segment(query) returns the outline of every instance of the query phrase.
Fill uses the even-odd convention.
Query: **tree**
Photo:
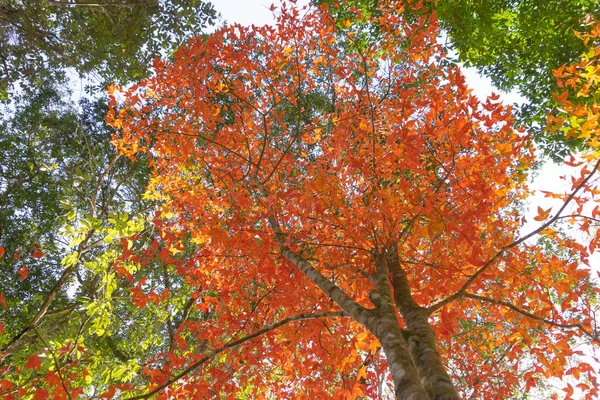
[[[85,382],[72,362],[85,330],[92,329],[84,344],[90,360],[98,364],[98,353],[104,353],[100,365],[89,364],[86,369],[88,376],[96,382],[119,383],[111,375],[129,361],[119,349],[132,333],[122,328],[120,335],[109,339],[94,334],[103,330],[111,332],[105,325],[108,310],[103,305],[115,289],[107,289],[113,280],[106,268],[118,255],[115,249],[122,251],[119,238],[137,233],[142,237],[147,210],[151,203],[142,199],[149,175],[148,164],[143,162],[133,163],[116,153],[109,141],[113,131],[105,126],[106,101],[82,100],[77,110],[58,89],[47,85],[35,91],[34,97],[15,98],[13,114],[0,125],[0,298],[0,348],[2,352],[1,397],[23,397],[27,392],[26,387],[38,389],[37,396],[44,397],[44,389],[38,378],[47,376],[21,368],[41,350],[56,356],[56,364],[70,367],[77,378],[63,378],[65,387],[77,389]],[[144,312],[126,311],[143,324],[144,319],[150,320]],[[111,318],[127,318],[122,309],[111,310]],[[55,362],[43,366],[56,370]],[[152,328],[148,327],[146,335],[152,338]],[[14,387],[21,389],[18,393],[8,389]],[[127,354],[138,354],[132,350],[127,350]]]
[[[556,116],[551,114],[548,119],[548,132],[581,141],[592,149],[597,151],[600,147],[598,135],[598,101],[600,94],[596,86],[600,80],[600,48],[599,44],[600,38],[600,24],[596,21],[591,23],[592,27],[589,33],[577,35],[588,49],[580,57],[579,62],[567,66],[563,65],[552,73],[557,79],[558,92],[553,95],[556,108],[562,113]]]
[[[521,200],[528,194],[524,180],[534,158],[527,134],[513,130],[511,113],[494,95],[481,105],[469,92],[459,71],[443,62],[434,19],[405,17],[398,2],[380,2],[376,21],[383,33],[370,42],[354,40],[362,34],[349,22],[337,27],[328,15],[315,10],[301,11],[283,6],[276,26],[250,29],[233,25],[178,49],[173,62],[155,61],[156,76],[127,89],[114,87],[110,123],[122,131],[116,146],[131,158],[147,153],[156,168],[150,186],[155,198],[164,201],[164,212],[157,222],[167,264],[185,249],[191,256],[175,269],[195,291],[202,318],[185,323],[175,334],[176,349],[163,355],[144,371],[155,382],[140,398],[168,389],[167,395],[207,396],[237,393],[252,396],[336,397],[377,396],[378,382],[392,379],[396,398],[506,398],[531,389],[542,378],[571,376],[590,398],[598,395],[594,369],[575,347],[581,339],[597,345],[598,339],[594,318],[598,290],[590,276],[588,258],[599,240],[593,233],[588,247],[577,243],[556,227],[560,221],[596,218],[584,215],[582,206],[599,195],[591,182],[599,166],[592,157],[572,182],[573,188],[557,211],[538,209],[538,228],[522,236]],[[567,210],[575,202],[581,209],[570,215]],[[165,290],[152,296],[169,297]]]
[[[64,80],[66,68],[74,68],[80,75],[94,74],[100,77],[102,82],[118,81],[123,84],[146,77],[151,59],[171,51],[188,37],[199,34],[216,16],[211,4],[199,0],[189,1],[172,0],[167,1],[147,0],[125,1],[117,0],[79,1],[29,0],[20,1],[9,0],[0,2],[0,99],[6,100],[12,85],[16,82],[25,88],[37,85],[47,76],[55,80]]]
[[[435,19],[406,17],[397,2],[382,3],[376,21],[386,33],[373,42],[359,41],[365,27],[342,23],[338,27],[324,10],[299,10],[284,4],[275,27],[226,27],[181,47],[171,60],[155,60],[155,75],[127,88],[112,86],[108,122],[119,131],[113,142],[130,159],[149,160],[154,172],[146,199],[163,203],[159,212],[140,211],[137,218],[107,213],[84,218],[87,211],[77,212],[71,254],[64,261],[67,270],[89,273],[75,296],[66,296],[64,308],[53,309],[43,329],[28,329],[28,342],[3,358],[0,395],[48,397],[197,398],[348,398],[385,396],[393,384],[396,398],[517,398],[548,377],[570,377],[564,391],[570,395],[576,382],[589,398],[597,396],[596,372],[590,360],[580,357],[580,343],[597,344],[596,309],[598,291],[587,264],[599,240],[594,225],[598,212],[584,207],[597,200],[595,156],[583,160],[557,210],[539,209],[536,229],[523,235],[522,199],[527,196],[526,175],[534,160],[529,136],[513,129],[511,112],[494,97],[481,104],[471,95],[459,71],[447,64],[437,43]],[[560,224],[588,222],[589,243],[576,242]],[[104,245],[91,255],[77,250],[87,240]],[[107,191],[120,185],[107,183]]]
[[[166,55],[189,36],[198,35],[216,16],[210,3],[198,1],[142,1],[134,2],[0,1],[1,44],[0,49],[0,99],[11,101],[3,110],[6,116],[0,126],[0,335],[1,362],[0,397],[24,397],[29,391],[39,398],[50,396],[74,396],[91,382],[96,391],[121,383],[139,368],[130,360],[149,357],[160,334],[155,328],[159,312],[148,308],[140,310],[122,305],[112,308],[107,299],[120,295],[123,285],[114,289],[116,271],[105,270],[117,257],[116,248],[121,249],[123,236],[138,233],[139,238],[148,238],[145,222],[151,215],[152,202],[142,199],[149,171],[145,162],[133,164],[115,152],[109,140],[112,133],[105,125],[106,103],[94,98],[74,105],[66,88],[68,71],[94,77],[95,82],[112,81],[127,83],[147,76],[151,59],[159,54]],[[85,338],[85,377],[80,366]],[[126,349],[126,343],[133,340],[141,345],[136,349]],[[127,329],[133,319],[142,332]],[[40,351],[50,356],[38,366]],[[60,373],[69,368],[72,375]]]
[[[468,66],[473,66],[492,80],[495,86],[505,91],[516,90],[528,100],[521,108],[521,121],[526,123],[529,129],[535,128],[538,145],[558,161],[568,155],[568,145],[572,148],[577,146],[577,142],[555,135],[545,135],[543,130],[552,93],[558,89],[552,71],[566,64],[576,63],[586,47],[573,33],[582,32],[589,28],[592,17],[600,14],[598,2],[591,0],[552,0],[541,3],[527,0],[512,2],[482,1],[477,2],[452,0],[435,2],[435,6],[441,22],[451,39],[453,48],[458,52],[460,60]]]

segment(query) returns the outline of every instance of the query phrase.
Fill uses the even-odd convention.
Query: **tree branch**
[[[65,7],[96,7],[100,8],[111,7],[124,7],[145,6],[149,6],[148,2],[140,1],[142,2],[133,2],[111,3],[89,2],[73,2],[65,1],[47,0],[50,6]]]
[[[412,295],[409,279],[401,265],[397,245],[395,244],[387,250],[387,264],[392,276],[392,283],[394,291],[394,302],[406,324],[408,332],[406,340],[413,361],[417,369],[421,382],[431,399],[460,399],[454,387],[451,379],[448,375],[436,344],[436,335],[428,320],[429,313],[415,301]]]
[[[54,351],[48,344],[44,339],[42,335],[38,332],[35,326],[33,328],[36,332],[38,337],[40,338],[44,345],[48,350],[52,358],[55,368],[60,380],[63,389],[68,399],[71,400],[72,397],[66,385],[66,381],[64,376],[61,371],[61,367],[57,357]]]
[[[30,330],[35,329],[38,323],[44,316],[60,290],[65,283],[77,268],[78,266],[74,265],[62,271],[63,273],[52,289],[48,294],[44,302],[37,313],[25,327],[1,350],[4,352],[12,353],[18,345],[18,343]]]
[[[271,210],[268,210],[267,220],[275,235],[274,239],[278,246],[282,256],[297,266],[308,279],[332,299],[342,310],[362,324],[366,326],[368,314],[369,310],[358,303],[349,296],[339,287],[315,268],[312,264],[288,247],[286,241],[288,235],[283,232],[279,223],[273,214]],[[255,177],[252,179],[262,195],[266,197],[269,194],[262,183]]]
[[[595,165],[593,169],[588,175],[576,188],[568,197],[554,217],[549,220],[536,229],[506,246],[503,247],[463,284],[460,289],[450,296],[432,305],[427,309],[430,314],[450,303],[463,296],[470,285],[482,275],[499,257],[512,248],[517,246],[532,237],[538,234],[558,220],[561,219],[561,214],[576,195],[589,181],[593,175],[597,172],[600,166],[600,159]]]
[[[510,309],[531,319],[533,319],[558,328],[576,328],[592,339],[592,341],[600,343],[598,335],[590,332],[580,323],[573,323],[569,324],[556,322],[552,320],[536,315],[520,308],[509,302],[469,293],[464,293],[462,296],[488,303],[499,305]]]

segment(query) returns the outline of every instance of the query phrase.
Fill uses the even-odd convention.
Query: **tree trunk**
[[[429,323],[427,310],[417,304],[412,297],[408,279],[400,264],[396,246],[394,246],[388,254],[388,262],[389,268],[392,273],[392,283],[394,290],[394,300],[399,311],[406,324],[408,331],[406,335],[409,352],[416,367],[422,384],[431,400],[459,400],[460,398],[445,368],[440,355],[437,349],[435,333]]]
[[[398,262],[397,252],[373,253],[377,271],[374,282],[377,290],[373,291],[371,299],[376,309],[368,309],[359,304],[311,265],[312,264],[286,246],[286,235],[273,215],[268,215],[268,221],[275,234],[275,240],[279,246],[280,254],[299,268],[303,274],[326,294],[348,315],[367,328],[379,340],[385,353],[394,385],[395,397],[399,400],[460,400],[444,367],[435,345],[435,335],[427,320],[427,312],[416,304],[412,298],[408,281]],[[399,309],[409,329],[407,342],[398,323],[396,307]],[[395,297],[393,299],[389,276],[392,271]],[[259,182],[258,187],[263,196],[269,194]]]
[[[410,355],[408,347],[401,330],[394,315],[392,321],[388,316],[380,315],[369,329],[377,338],[381,344],[387,359],[388,367],[394,383],[394,390],[396,399],[401,400],[427,400],[429,398],[420,380],[416,369]]]

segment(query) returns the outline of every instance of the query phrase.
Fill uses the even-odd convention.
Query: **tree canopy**
[[[556,70],[558,113],[549,118],[547,132],[579,140],[589,152],[566,159],[566,192],[545,194],[559,203],[554,208],[538,207],[532,228],[525,232],[524,201],[530,193],[526,180],[536,160],[531,134],[516,126],[511,107],[501,103],[497,94],[479,102],[438,43],[438,22],[423,4],[390,0],[377,2],[375,12],[358,7],[345,8],[346,17],[333,16],[327,9],[282,3],[274,26],[228,26],[190,40],[169,57],[153,60],[153,75],[134,84],[109,86],[109,104],[86,102],[81,115],[58,101],[50,89],[24,101],[2,128],[25,150],[1,150],[12,161],[2,165],[2,188],[14,222],[24,238],[35,225],[28,249],[0,245],[0,261],[10,274],[0,290],[1,332],[0,396],[7,398],[328,398],[341,399],[394,397],[398,399],[523,398],[552,378],[563,380],[562,395],[598,398],[598,360],[583,346],[598,346],[598,284],[590,259],[598,248],[598,98],[600,24],[581,35],[586,52],[581,61]],[[71,180],[63,215],[52,220],[64,230],[41,244],[45,227],[36,223],[58,215],[52,203],[39,209],[31,204],[57,182],[63,190]],[[37,145],[46,134],[87,150],[54,157],[39,156],[64,151]],[[68,135],[70,124],[81,128],[81,136]],[[64,258],[54,261],[50,242]],[[109,134],[119,154],[106,148]],[[17,187],[25,193],[15,197],[10,187]],[[100,123],[104,111],[110,129]]]
[[[197,35],[216,17],[211,4],[200,0],[139,0],[133,1],[111,0],[85,1],[25,0],[20,1],[9,0],[0,2],[0,99],[7,100],[15,82],[22,87],[38,86],[49,77],[55,81],[64,79],[67,67],[82,75],[93,74],[100,78],[101,83],[117,81],[124,84],[147,76],[151,60],[172,50],[190,36]]]
[[[504,91],[516,90],[528,100],[520,109],[521,121],[536,132],[536,139],[539,146],[560,161],[568,152],[564,145],[577,148],[578,141],[573,140],[564,141],[564,137],[545,134],[545,124],[548,107],[552,105],[552,95],[558,88],[552,72],[563,65],[576,63],[586,47],[575,33],[586,31],[600,14],[600,4],[594,0],[552,0],[541,2],[529,0],[511,1],[497,1],[441,0],[434,3],[442,25],[446,29],[451,40],[450,46],[458,52],[459,58],[467,66],[473,66],[492,80],[495,86]]]
[[[2,109],[4,117],[0,126],[0,322],[2,360],[8,355],[12,363],[37,346],[50,345],[49,350],[76,334],[83,321],[89,322],[89,314],[75,316],[73,309],[95,303],[107,284],[103,268],[112,256],[122,234],[137,229],[151,202],[142,199],[149,175],[148,165],[142,162],[134,164],[116,153],[109,140],[113,132],[105,123],[106,106],[104,81],[128,82],[145,77],[150,71],[150,60],[159,54],[166,55],[188,37],[198,35],[207,24],[214,22],[215,12],[209,3],[192,1],[169,1],[115,2],[5,1],[0,4],[1,43],[0,47],[1,69],[0,96],[5,103]],[[130,337],[122,333],[110,339],[88,340],[85,346],[98,354],[110,353],[117,364],[126,362],[125,353],[137,354],[122,344]],[[95,359],[99,369],[86,368],[97,389],[122,381],[111,376],[117,367],[106,357]],[[68,73],[90,77],[99,86],[90,89],[90,96],[75,104],[70,97]],[[16,388],[31,377],[20,369],[8,371],[2,363],[2,398],[10,395],[22,398],[23,392],[7,391],[6,382],[11,380]],[[104,318],[101,314],[94,329],[101,330]],[[148,315],[134,314],[136,318],[152,319]],[[36,396],[47,398],[42,389]],[[145,335],[151,335],[152,328],[148,328]]]
[[[563,65],[576,63],[586,47],[576,35],[587,31],[600,13],[598,2],[594,0],[550,0],[541,2],[532,0],[504,1],[488,0],[475,1],[467,0],[447,0],[425,1],[426,8],[413,7],[414,0],[406,0],[402,3],[408,14],[418,15],[435,13],[443,30],[443,39],[445,47],[457,56],[457,61],[468,67],[474,67],[482,74],[489,78],[497,88],[505,92],[516,91],[526,99],[516,114],[518,123],[525,125],[532,134],[538,147],[555,160],[559,161],[569,154],[570,149],[581,149],[582,141],[559,135],[548,135],[545,128],[548,109],[554,106],[552,95],[558,89],[552,71]],[[346,21],[359,24],[363,17],[378,13],[379,0],[351,0],[340,2],[332,0],[313,0],[317,4],[325,4],[339,23]],[[361,23],[371,35],[363,35],[363,41],[380,34],[377,23],[370,23],[368,18]],[[359,15],[352,10],[362,10]]]

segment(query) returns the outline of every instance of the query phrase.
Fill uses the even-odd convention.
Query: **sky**
[[[269,9],[271,4],[278,5],[278,0],[213,0],[212,2],[216,10],[220,12],[224,20],[230,23],[239,23],[243,25],[262,25],[274,22],[273,15]],[[309,3],[301,0],[296,4],[300,6]]]

